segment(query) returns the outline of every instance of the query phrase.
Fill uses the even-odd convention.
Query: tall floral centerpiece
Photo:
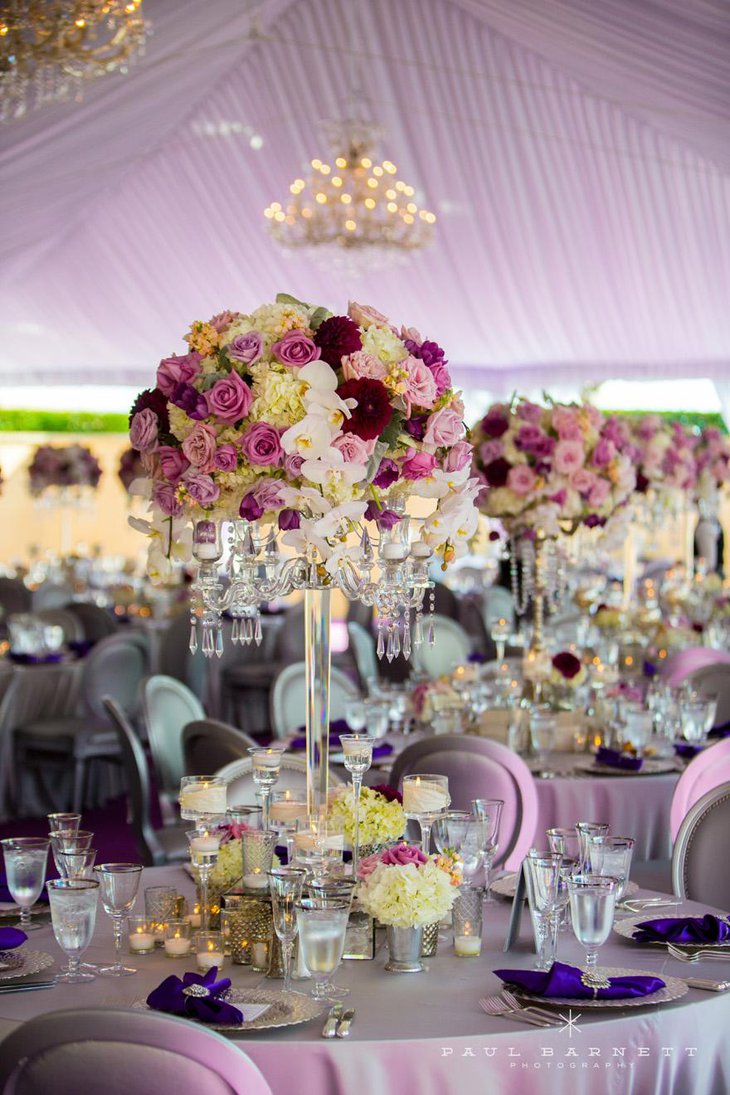
[[[99,462],[89,448],[78,443],[65,446],[41,445],[35,449],[28,469],[30,493],[44,505],[59,506],[61,518],[61,553],[67,555],[71,547],[71,510],[87,501],[89,496],[98,486],[102,471]]]
[[[142,460],[141,454],[135,449],[130,446],[123,450],[120,457],[117,472],[118,477],[125,490],[129,492],[132,485],[137,479],[142,478],[146,475],[146,470]]]
[[[151,536],[151,576],[158,576],[175,535],[163,535],[163,522],[189,530],[199,570],[194,589],[191,644],[197,646],[200,625],[204,654],[223,653],[222,612],[233,615],[232,641],[260,641],[259,604],[295,589],[305,589],[309,693],[306,729],[310,808],[326,805],[330,592],[334,587],[378,610],[379,652],[391,658],[423,640],[421,615],[430,559],[439,555],[444,566],[463,550],[477,528],[476,483],[470,480],[471,446],[466,442],[461,396],[453,390],[444,351],[411,328],[397,328],[372,308],[351,304],[346,314],[335,315],[325,308],[282,295],[249,314],[226,312],[193,324],[185,338],[188,352],[162,360],[154,388],[139,395],[131,411],[130,439],[150,470],[151,520],[135,523]],[[430,513],[415,523],[405,507],[412,497],[432,500]],[[230,585],[221,582],[220,565],[226,566]]]

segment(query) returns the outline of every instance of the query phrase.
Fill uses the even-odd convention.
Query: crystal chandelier
[[[290,186],[290,197],[283,203],[273,201],[265,211],[271,235],[276,242],[288,248],[302,249],[311,258],[332,268],[351,272],[359,267],[372,269],[392,264],[430,243],[436,215],[416,204],[414,187],[397,178],[397,167],[389,160],[376,162],[375,149],[380,130],[367,122],[350,120],[342,123],[331,123],[325,129],[332,151],[332,164],[314,158],[311,162],[312,172],[306,179],[296,178]]]
[[[53,102],[70,98],[81,100],[84,82],[109,73],[126,73],[130,64],[142,53],[149,28],[141,14],[142,0],[44,0],[40,3],[29,0],[7,0],[0,15],[0,122],[10,122],[22,119],[31,110]]]

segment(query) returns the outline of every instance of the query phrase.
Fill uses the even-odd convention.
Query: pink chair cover
[[[720,651],[703,647],[690,647],[677,652],[669,656],[660,670],[661,677],[673,686],[680,684],[683,680],[698,669],[717,664],[730,664],[730,654]]]
[[[682,822],[693,805],[707,792],[730,780],[730,738],[725,738],[700,753],[690,762],[678,781],[672,800],[670,815],[670,825],[672,841],[676,840]]]

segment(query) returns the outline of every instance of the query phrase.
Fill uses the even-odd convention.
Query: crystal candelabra
[[[405,516],[392,530],[382,530],[375,545],[367,529],[362,531],[357,545],[336,548],[326,568],[315,546],[308,546],[303,555],[282,556],[276,528],[266,529],[242,519],[227,523],[227,553],[223,549],[220,523],[208,519],[195,523],[192,553],[200,566],[192,588],[190,649],[194,654],[198,648],[198,626],[202,632],[200,643],[205,657],[224,654],[223,613],[232,616],[231,641],[236,644],[262,643],[261,605],[298,590],[339,590],[349,599],[374,608],[377,615],[377,653],[380,658],[410,657],[411,650],[425,642],[433,645],[433,627],[423,620],[425,591],[430,592],[430,613],[434,612],[433,583],[428,576],[433,550],[424,540],[409,541],[409,520]]]

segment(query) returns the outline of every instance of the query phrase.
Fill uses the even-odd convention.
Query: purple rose
[[[257,521],[262,515],[264,511],[262,506],[257,500],[253,491],[251,491],[242,498],[239,509],[239,515],[242,519],[250,521]]]
[[[532,446],[532,452],[536,457],[543,458],[550,456],[553,452],[556,444],[555,440],[547,435],[543,435],[535,441]]]
[[[216,382],[207,394],[207,403],[210,415],[214,415],[224,423],[233,423],[243,418],[248,414],[252,401],[251,389],[234,369],[228,376]]]
[[[254,363],[260,358],[262,351],[262,337],[257,331],[251,331],[246,334],[236,336],[225,348],[227,355],[232,359],[250,365]]]
[[[141,452],[154,451],[158,443],[158,421],[157,416],[152,409],[144,409],[139,411],[133,416],[130,427],[130,440],[132,447]]]
[[[218,486],[210,476],[205,474],[191,474],[185,477],[184,482],[190,497],[204,507],[211,506],[218,498],[220,494],[220,490]]]
[[[482,443],[479,448],[479,455],[483,464],[487,464],[503,455],[504,446],[502,442],[497,440],[491,440]]]
[[[440,398],[445,392],[451,388],[452,384],[450,373],[444,361],[440,361],[430,366],[432,375],[436,385],[436,390],[437,398]]]
[[[282,502],[279,492],[279,481],[270,479],[263,479],[243,498],[238,512],[242,518],[253,521],[259,519],[266,510],[279,508]]]
[[[415,415],[402,423],[405,432],[418,441],[422,441],[425,435],[428,415]]]
[[[387,865],[404,865],[413,864],[420,866],[428,862],[428,856],[419,848],[415,846],[406,844],[401,844],[395,847],[387,849],[381,853],[380,861]]]
[[[214,456],[213,461],[215,468],[224,471],[233,471],[237,469],[238,451],[233,444],[227,443],[218,447]]]
[[[610,463],[616,453],[616,449],[614,442],[602,436],[597,443],[592,456],[591,463],[596,467],[604,467]]]
[[[180,382],[175,386],[169,400],[176,406],[180,407],[191,419],[201,421],[209,415],[205,396],[197,391],[194,386],[186,382]]]
[[[172,446],[161,446],[158,451],[158,456],[161,469],[167,480],[175,486],[180,480],[191,464],[179,448]]]
[[[367,506],[363,516],[365,520],[373,521],[377,523],[379,528],[390,529],[401,520],[401,517],[393,511],[388,509],[381,509],[375,501],[370,501]]]
[[[515,439],[515,446],[519,451],[534,452],[534,446],[544,436],[541,430],[535,425],[525,425],[520,428]]]
[[[271,467],[278,466],[282,463],[284,455],[280,442],[280,434],[277,429],[263,422],[257,422],[250,426],[243,438],[241,446],[244,457],[253,465],[264,467]]]
[[[176,386],[182,382],[188,382],[200,372],[201,355],[195,351],[181,356],[174,355],[161,361],[157,371],[157,386],[166,396],[171,397]]]
[[[402,464],[402,473],[405,478],[412,480],[416,480],[429,477],[437,465],[436,457],[432,454],[424,452],[418,452],[413,449],[409,449]]]
[[[501,405],[490,409],[481,423],[481,427],[483,431],[488,437],[498,439],[509,429],[509,423],[507,415]]]
[[[505,486],[512,465],[505,459],[500,457],[486,465],[484,472],[487,482],[490,486],[495,488]]]
[[[278,526],[283,531],[295,530],[300,528],[300,515],[297,510],[287,509],[283,509],[278,516]]]
[[[373,485],[380,489],[386,489],[392,485],[399,477],[399,471],[397,463],[388,457],[381,460],[376,474],[373,480]]]
[[[172,484],[163,482],[155,482],[153,485],[153,500],[159,507],[166,516],[180,516],[183,512],[183,507],[177,498],[175,488]]]
[[[537,404],[528,401],[520,404],[517,408],[516,413],[518,417],[535,425],[539,423],[542,415],[542,408]]]
[[[315,345],[314,341],[299,330],[294,330],[289,332],[280,340],[272,345],[272,353],[280,363],[290,367],[301,367],[312,361],[320,358],[321,352],[319,347]]]
[[[295,479],[299,477],[301,473],[301,468],[304,461],[304,457],[299,452],[295,452],[285,457],[283,466],[287,476],[291,479]]]

